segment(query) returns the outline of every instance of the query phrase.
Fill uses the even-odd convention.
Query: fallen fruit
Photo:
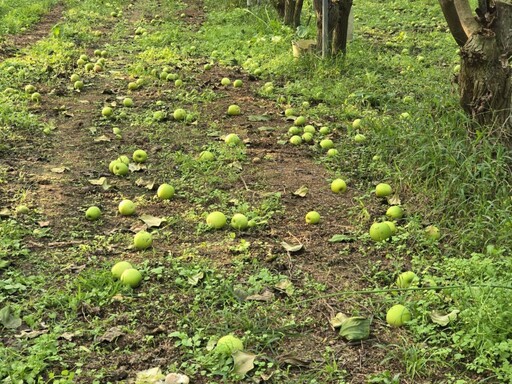
[[[160,185],[157,191],[157,195],[159,199],[165,200],[169,199],[174,196],[175,191],[174,187],[166,183]]]
[[[173,112],[173,116],[175,120],[179,120],[180,121],[185,120],[187,116],[187,112],[183,109],[182,108],[178,108]]]
[[[407,288],[413,284],[414,283],[419,281],[419,280],[418,276],[413,272],[412,271],[408,271],[401,273],[398,277],[395,284],[400,288]]]
[[[301,136],[295,135],[289,139],[289,142],[294,145],[300,145],[302,143],[302,139]]]
[[[120,176],[124,176],[128,174],[129,173],[129,169],[127,165],[120,161],[116,161],[113,166],[113,173],[116,175]]]
[[[334,142],[330,139],[324,139],[320,141],[320,147],[323,149],[330,149],[334,147]]]
[[[370,236],[373,240],[378,242],[387,240],[392,235],[392,231],[388,224],[384,223],[385,222],[379,223],[377,222],[372,224],[369,231]]]
[[[435,226],[431,225],[425,228],[425,233],[426,237],[432,240],[436,240],[440,239],[441,236],[439,228]]]
[[[128,107],[133,107],[134,104],[133,99],[129,98],[124,98],[123,101],[123,106]]]
[[[239,88],[243,86],[243,81],[239,79],[238,79],[233,82],[233,86],[236,88]]]
[[[342,179],[336,179],[332,181],[331,186],[331,191],[335,193],[342,193],[346,191],[347,187],[346,182]]]
[[[294,122],[294,125],[298,126],[302,126],[306,124],[306,118],[304,116],[300,116],[296,118]]]
[[[132,268],[133,268],[131,264],[126,261],[122,261],[117,263],[112,267],[111,272],[114,279],[119,279],[125,270]]]
[[[231,82],[229,78],[224,78],[221,81],[221,83],[223,86],[227,86],[231,84]]]
[[[398,304],[391,307],[387,312],[386,316],[386,320],[388,324],[394,327],[399,327],[412,319],[412,315],[410,311],[404,306],[400,304]]]
[[[237,105],[230,105],[228,108],[227,114],[231,116],[236,116],[241,114],[241,110],[239,106]]]
[[[384,197],[388,196],[392,194],[392,189],[390,185],[385,183],[381,183],[377,185],[375,191],[377,197]]]
[[[231,220],[231,226],[235,229],[239,230],[243,230],[247,228],[248,226],[248,219],[245,215],[240,213],[235,213],[237,214],[234,214]]]
[[[147,159],[147,154],[144,150],[140,149],[134,151],[132,157],[135,162],[140,163],[144,163]]]
[[[217,342],[215,349],[214,347],[214,352],[224,355],[228,356],[234,353],[234,352],[243,350],[244,346],[242,341],[238,338],[231,334],[229,334],[220,338]]]
[[[146,231],[141,231],[134,235],[134,245],[137,250],[144,250],[150,247],[151,247],[153,239],[152,240],[152,235]]]
[[[105,117],[111,117],[113,114],[113,110],[112,108],[107,106],[103,108],[101,114]]]
[[[390,206],[386,212],[386,216],[390,218],[391,219],[397,220],[402,218],[403,216],[403,211],[401,207],[399,206]]]
[[[311,211],[307,213],[305,217],[305,220],[307,224],[316,224],[320,222],[320,214],[317,212],[315,211]]]
[[[136,210],[136,205],[130,200],[125,200],[127,199],[120,201],[118,208],[119,213],[124,216],[130,216],[134,214]]]
[[[335,157],[339,154],[338,150],[334,148],[330,148],[327,152],[327,156],[330,157]]]
[[[138,270],[133,268],[129,268],[124,271],[121,276],[120,279],[122,283],[128,285],[132,288],[135,288],[139,286],[142,280],[142,275]]]
[[[391,221],[384,221],[383,223],[387,224],[390,227],[391,231],[391,235],[395,235],[397,231],[397,229],[395,223]]]
[[[206,222],[208,226],[214,229],[219,229],[223,228],[226,224],[227,223],[227,219],[225,215],[221,212],[217,211],[214,211],[209,214],[206,219]]]
[[[85,214],[86,218],[91,221],[94,221],[98,219],[101,215],[101,209],[96,206],[90,206],[92,207],[88,208]]]
[[[241,141],[238,135],[233,133],[230,134],[229,134],[225,137],[225,141],[229,146],[233,146],[238,145]]]
[[[213,161],[215,158],[215,154],[210,151],[202,151],[200,154],[198,159],[201,161]]]

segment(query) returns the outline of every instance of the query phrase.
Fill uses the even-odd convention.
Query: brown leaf
[[[306,197],[308,193],[309,190],[307,186],[302,186],[294,192],[293,191],[293,195],[301,197]]]
[[[38,222],[38,225],[43,228],[44,227],[48,227],[50,225],[50,221],[42,221]]]
[[[165,218],[161,218],[155,217],[151,215],[146,214],[142,214],[139,218],[145,223],[148,228],[155,227],[160,227],[161,224],[167,220]]]
[[[48,333],[48,330],[36,330],[28,331],[22,330],[20,334],[15,335],[16,338],[23,338],[32,339],[44,334]]]
[[[95,142],[110,142],[111,140],[108,136],[104,135],[102,135],[100,136],[95,138],[94,141]]]
[[[136,163],[130,163],[128,166],[129,170],[132,172],[136,172],[144,170],[147,168],[144,164]]]
[[[291,353],[288,353],[278,356],[278,361],[282,364],[286,364],[299,367],[307,367],[310,365],[311,361],[298,357],[295,355]]]
[[[245,352],[238,350],[233,355],[234,366],[233,371],[238,375],[244,376],[250,371],[254,368],[254,361],[257,355]]]
[[[387,200],[389,205],[401,205],[401,200],[398,194],[398,193],[393,194],[395,195],[389,196],[388,196]]]
[[[112,342],[121,336],[125,335],[124,334],[119,327],[112,327],[103,334],[98,340],[101,341]]]
[[[258,301],[267,302],[273,300],[275,296],[274,293],[273,293],[267,289],[261,294],[257,294],[248,296],[244,299],[247,301]]]
[[[57,167],[51,168],[51,172],[56,173],[62,173],[66,172],[70,170],[68,167],[64,167],[65,166],[61,167]]]

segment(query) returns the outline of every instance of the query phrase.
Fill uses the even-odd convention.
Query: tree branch
[[[456,9],[453,0],[438,0],[445,18],[448,24],[449,29],[452,35],[456,41],[458,45],[462,47],[467,41],[468,37],[463,29]]]
[[[468,37],[480,31],[482,26],[476,21],[472,11],[468,0],[454,0],[454,5],[459,18],[459,20],[465,33]]]

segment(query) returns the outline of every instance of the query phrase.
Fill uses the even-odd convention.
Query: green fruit
[[[144,250],[152,246],[152,235],[146,231],[141,231],[134,235],[134,245],[137,250]]]
[[[119,162],[119,159],[118,159],[111,161],[109,164],[109,170],[112,174],[114,169],[115,164]]]
[[[392,189],[390,185],[385,183],[379,183],[376,187],[375,192],[377,197],[386,197],[392,194]]]
[[[97,49],[95,50],[94,51],[94,56],[99,56],[97,57],[101,56],[101,50]]]
[[[128,174],[129,173],[129,169],[127,165],[119,161],[115,161],[117,162],[113,165],[113,170],[112,170],[114,174],[120,176],[124,176]]]
[[[289,140],[290,143],[294,145],[300,145],[302,142],[302,138],[300,136],[296,135],[293,135]]]
[[[228,134],[225,138],[225,142],[230,146],[234,146],[237,145],[241,143],[241,141],[238,135],[233,133],[230,133],[232,134]]]
[[[305,142],[309,142],[308,143],[313,141],[313,134],[309,132],[305,132],[302,136],[302,138]]]
[[[336,179],[332,181],[331,186],[331,191],[335,193],[342,193],[346,191],[347,187],[346,182],[342,179]]]
[[[85,68],[86,72],[87,70],[88,72],[93,70],[94,66],[95,65],[91,63],[87,63],[84,68]]]
[[[140,149],[134,151],[132,156],[133,160],[137,163],[143,163],[147,161],[147,154],[144,150]]]
[[[175,80],[175,86],[177,87],[181,87],[183,84],[183,80],[179,79]]]
[[[86,62],[90,60],[89,59],[87,55],[83,54],[80,56],[80,59],[86,61]]]
[[[128,165],[130,161],[128,157],[129,156],[123,155],[121,155],[117,160],[127,165]]]
[[[17,214],[25,214],[29,213],[29,208],[25,205],[18,205],[15,210]]]
[[[302,129],[301,128],[296,126],[293,126],[289,128],[288,133],[291,135],[298,135],[302,133]]]
[[[133,107],[134,104],[133,99],[129,98],[124,98],[123,101],[123,106],[128,107]]]
[[[229,78],[224,78],[221,81],[221,83],[223,86],[227,86],[231,84],[231,82]]]
[[[103,68],[101,64],[97,63],[95,65],[94,63],[93,70],[96,72],[102,72],[103,70]]]
[[[304,116],[300,116],[296,118],[294,122],[294,125],[298,126],[302,126],[306,124],[306,118]]]
[[[411,312],[404,306],[399,304],[395,305],[388,310],[386,316],[386,320],[388,324],[394,327],[399,327],[412,319]]]
[[[86,218],[91,221],[94,221],[98,219],[101,215],[101,210],[97,206],[93,206],[89,208],[88,208],[85,214]]]
[[[77,74],[72,74],[70,78],[71,82],[75,82],[80,80],[80,76]]]
[[[174,111],[173,116],[175,120],[185,120],[187,116],[187,112],[183,109],[179,108]]]
[[[439,228],[435,226],[431,225],[425,228],[425,233],[426,237],[432,240],[436,240],[440,239],[441,236]]]
[[[121,276],[120,279],[122,283],[128,285],[132,288],[135,288],[139,286],[142,280],[142,275],[138,270],[133,268],[129,268],[124,271]]]
[[[354,129],[358,129],[362,126],[361,121],[362,123],[361,119],[356,119],[352,122],[352,126]]]
[[[326,136],[324,135],[328,135],[330,132],[330,128],[325,126],[324,126],[320,128],[319,131],[320,134]]]
[[[215,154],[209,151],[204,151],[200,153],[199,158],[200,161],[213,161],[215,158]]]
[[[390,227],[385,223],[377,223],[377,222],[371,225],[369,232],[371,239],[378,242],[383,241],[384,241],[393,235]]]
[[[168,184],[165,183],[160,185],[157,191],[157,195],[159,199],[165,200],[169,199],[173,197],[175,193],[175,188],[172,186]]]
[[[25,86],[25,92],[28,93],[34,93],[36,90],[35,86],[34,86],[30,84],[29,84]]]
[[[166,117],[165,113],[162,111],[155,111],[153,114],[153,119],[157,121],[163,121]]]
[[[217,342],[215,349],[214,347],[214,352],[223,355],[229,356],[238,351],[242,351],[244,348],[243,342],[238,338],[230,334],[220,338]]]
[[[305,220],[307,224],[318,224],[320,221],[320,215],[318,212],[314,211],[311,211],[307,213],[305,217]]]
[[[241,115],[241,110],[239,106],[237,105],[230,105],[228,108],[227,114],[231,116]]]
[[[40,102],[41,100],[41,94],[37,92],[35,92],[31,94],[31,100],[35,102]]]
[[[383,223],[387,224],[390,227],[391,231],[391,235],[395,235],[397,231],[397,229],[395,223],[391,221],[384,221]]]
[[[217,211],[214,211],[207,216],[206,222],[208,226],[214,229],[219,229],[223,228],[226,224],[227,223],[227,219],[225,215],[221,212]]]
[[[418,276],[413,272],[412,271],[408,271],[401,273],[398,277],[395,284],[400,288],[407,288],[411,286],[414,283],[418,282],[419,280]]]
[[[136,210],[136,205],[130,200],[122,200],[119,204],[118,209],[120,214],[124,216],[130,216],[134,214]]]
[[[292,108],[289,108],[285,110],[285,113],[284,111],[286,117],[288,117],[297,116],[297,112],[296,110]]]
[[[74,88],[74,89],[81,90],[84,86],[84,85],[83,81],[79,80],[77,81],[75,81],[74,86],[73,84]]]
[[[330,149],[334,147],[334,142],[330,139],[324,139],[320,141],[320,147],[323,149]]]
[[[128,89],[130,90],[134,90],[138,89],[139,85],[135,82],[129,82],[128,85]]]
[[[203,70],[211,70],[213,66],[211,65],[213,64],[208,63],[206,64],[205,64],[203,68],[205,69]]]
[[[309,133],[314,134],[316,131],[315,127],[311,125],[306,125],[303,130],[306,134],[306,132]]]
[[[335,157],[339,154],[338,150],[334,148],[330,148],[327,152],[327,156],[330,157]]]
[[[103,108],[101,114],[105,117],[111,117],[113,114],[113,110],[112,108],[107,106]]]
[[[354,141],[358,143],[362,143],[362,142],[366,141],[366,136],[365,136],[362,134],[356,134],[353,138]]]
[[[111,272],[114,279],[119,279],[125,270],[129,269],[134,267],[128,262],[126,261],[122,261],[117,263],[112,267]]]
[[[390,206],[386,212],[386,216],[390,218],[390,219],[397,220],[402,218],[403,216],[403,211],[401,207],[399,206]]]
[[[238,79],[233,82],[233,86],[236,88],[239,88],[243,86],[243,81],[239,79]]]
[[[236,213],[238,214],[234,214],[231,220],[231,226],[235,229],[239,230],[243,230],[247,228],[248,226],[248,219],[244,214]]]

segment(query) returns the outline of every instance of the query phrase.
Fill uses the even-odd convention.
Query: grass
[[[67,1],[62,29],[0,63],[0,158],[21,162],[16,171],[8,164],[0,166],[1,200],[7,209],[0,218],[0,305],[39,335],[15,337],[21,330],[6,330],[0,349],[0,379],[28,382],[118,382],[158,361],[165,372],[180,371],[200,382],[244,382],[233,370],[233,357],[220,358],[212,350],[219,337],[231,333],[244,340],[245,350],[258,356],[248,376],[282,382],[336,383],[353,382],[392,383],[433,381],[450,383],[505,382],[512,380],[509,306],[510,268],[510,152],[461,113],[451,77],[458,56],[437,4],[392,2],[385,8],[376,0],[355,7],[355,40],[350,43],[347,56],[322,60],[314,54],[293,60],[290,47],[296,32],[282,25],[268,4],[246,10],[231,2],[205,1],[206,19],[202,26],[187,25],[185,4],[167,1],[158,7],[149,0],[130,4],[114,0],[101,9],[99,0]],[[305,200],[292,196],[292,191],[269,186],[256,172],[261,161],[277,165],[282,156],[293,156],[298,180],[311,169],[325,171],[325,182],[340,176],[348,182],[350,195],[331,207],[326,199],[318,208],[327,226],[310,230],[292,222],[302,201],[314,199],[314,184]],[[271,114],[292,106],[316,126],[329,125],[338,155],[329,159],[317,145],[289,146],[288,121],[276,119],[269,125],[248,98]],[[386,204],[377,200],[372,191],[378,182],[390,182],[405,208],[406,218],[398,223],[398,233],[388,243],[374,244],[366,233],[373,220],[383,220]],[[141,221],[112,215],[122,197],[136,200],[138,210],[167,220],[152,230],[156,245],[147,252],[131,250],[131,229]],[[347,344],[329,328],[328,317],[339,311],[372,318],[372,339],[364,344]],[[233,230],[211,231],[204,220],[212,210],[244,214],[259,224],[247,232]],[[149,151],[149,161],[141,171],[119,179],[107,173],[109,161],[143,147]],[[109,268],[123,258],[131,261],[145,276],[141,287],[134,290],[112,280]],[[385,322],[385,310],[396,303],[405,303],[415,316],[405,329],[390,329]],[[92,57],[95,49],[108,51],[104,73],[86,72],[75,63],[83,52]],[[394,280],[404,270],[414,270],[420,278],[420,288],[396,291]],[[151,186],[166,181],[176,186],[176,198],[165,202],[155,199]],[[33,196],[45,182],[62,193],[61,206]],[[219,83],[223,76],[244,77],[244,99]],[[281,247],[286,228],[307,250],[295,255]],[[254,121],[225,117],[225,109],[236,100]],[[105,213],[99,222],[85,222],[82,211],[97,203]],[[170,116],[178,106],[190,114],[186,122],[155,118],[154,111]],[[53,106],[34,103],[23,87],[32,83]],[[442,326],[431,321],[432,310],[445,314],[457,309],[457,318]],[[227,146],[222,138],[232,131],[247,139],[247,145]],[[81,93],[73,91],[68,79],[72,73],[80,74],[87,86]],[[425,238],[424,228],[434,223],[444,235],[439,242]],[[61,140],[72,131],[80,152],[65,156],[71,149]],[[330,227],[327,212],[334,214],[343,209],[346,221]],[[111,186],[100,191],[88,181],[106,175]],[[43,168],[65,164],[71,168],[59,178]],[[102,118],[99,110],[108,103],[115,110],[113,119]],[[10,13],[9,22],[25,26],[34,21]],[[161,73],[176,73],[185,83],[179,87]],[[120,108],[119,103],[126,95],[134,98],[134,108]],[[216,161],[198,161],[201,151],[211,150]],[[357,362],[363,349],[370,356],[361,371]],[[20,203],[30,206],[27,215],[13,212]],[[126,83],[141,79],[140,89],[129,91]],[[306,1],[303,20],[312,16],[311,4]],[[27,149],[46,164],[23,157]],[[59,226],[45,206],[58,210]],[[254,162],[257,149],[272,149]],[[339,243],[326,242],[336,233],[343,234]],[[358,144],[352,139],[360,132],[367,140]],[[33,5],[46,10],[51,4],[41,1]],[[314,37],[313,21],[307,28],[307,37]],[[65,128],[67,119],[83,124]],[[352,121],[361,118],[361,127],[353,128]],[[121,135],[112,135],[112,127],[120,127]],[[121,334],[109,340],[112,328]],[[122,367],[132,364],[134,369],[123,373]],[[21,30],[17,27],[8,27],[9,34]],[[203,69],[211,61],[214,69]],[[324,244],[315,248],[318,237]]]

